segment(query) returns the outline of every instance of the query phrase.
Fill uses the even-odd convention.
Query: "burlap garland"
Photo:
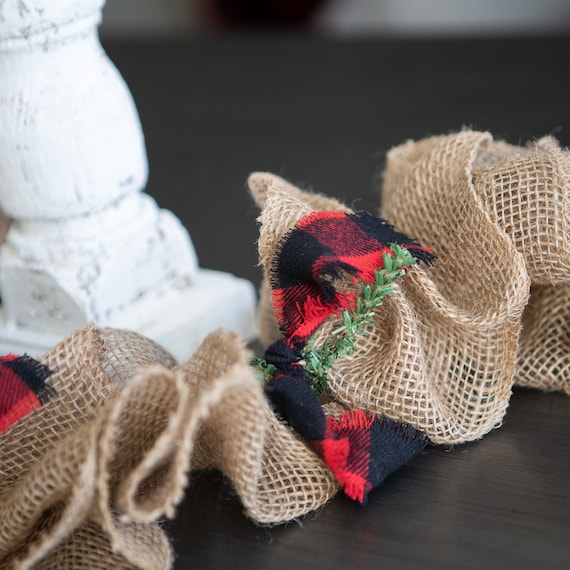
[[[209,335],[189,361],[176,367],[172,356],[151,341],[131,332],[97,328],[91,325],[62,342],[42,359],[55,372],[49,380],[59,392],[55,398],[0,435],[0,568],[130,568],[161,569],[171,567],[172,553],[168,540],[156,521],[164,515],[172,517],[184,493],[190,469],[219,468],[231,479],[250,517],[261,523],[276,523],[293,519],[324,504],[338,491],[336,482],[324,464],[275,417],[249,364],[251,355],[235,334],[221,329]]]
[[[547,391],[560,391],[570,395],[570,285],[564,286],[538,286],[532,289],[529,305],[524,315],[517,362],[516,384],[522,387],[536,388]]]
[[[527,299],[528,282],[522,259],[502,234],[497,234],[500,248],[494,261],[498,272],[502,254],[513,256],[518,263],[511,272],[504,271],[500,290],[496,289],[495,305],[473,306],[475,313],[469,312],[466,301],[459,307],[448,300],[430,276],[442,265],[440,258],[432,271],[417,267],[412,268],[373,318],[373,327],[368,336],[357,339],[357,350],[353,355],[338,359],[329,373],[330,396],[337,405],[381,414],[410,424],[423,431],[436,443],[464,441],[480,437],[499,423],[505,412],[511,390],[519,322]],[[261,218],[260,253],[268,241],[263,235],[270,220],[270,239],[275,242],[275,234],[284,235],[295,221],[310,211],[309,203],[301,200],[295,205],[280,184],[277,178],[266,187]],[[320,346],[337,325],[333,317],[323,324],[317,333],[316,346]],[[500,304],[505,296],[513,300],[515,306],[510,314],[504,309],[500,312]],[[262,309],[263,321],[268,322],[267,314],[273,310],[266,305]],[[261,336],[265,341],[269,340],[273,329],[262,331]],[[282,211],[285,223],[280,226],[275,222]],[[271,254],[264,258],[264,265],[269,271]],[[520,289],[511,287],[512,282],[520,282]],[[347,280],[338,287],[351,287]]]
[[[458,443],[478,439],[503,422],[515,379],[522,385],[568,391],[569,377],[568,305],[568,271],[570,224],[568,152],[562,151],[549,139],[525,150],[494,142],[489,133],[466,132],[407,143],[390,151],[384,178],[381,215],[422,244],[432,247],[439,259],[433,268],[413,267],[374,317],[373,332],[357,341],[357,352],[336,362],[329,375],[329,395],[337,406],[366,410],[408,423],[425,432],[434,443]],[[303,192],[277,177],[263,172],[250,177],[251,192],[261,208],[260,261],[268,274],[279,240],[304,216],[315,210],[344,210],[335,200]],[[548,293],[538,289],[532,300],[546,294],[556,299],[557,317],[543,304],[527,317],[519,351],[523,315],[529,300],[530,283],[533,278],[559,285]],[[279,337],[270,305],[269,274],[261,288],[260,337],[266,344]],[[318,347],[337,325],[332,318],[316,333]],[[539,207],[545,194],[550,202],[538,216],[523,213]],[[349,280],[337,283],[337,287],[353,287]]]
[[[48,381],[59,391],[46,405],[25,417],[0,436],[0,568],[28,568],[32,567],[65,568],[63,561],[74,560],[66,567],[89,567],[91,557],[102,558],[102,554],[93,553],[85,558],[84,566],[78,560],[78,555],[69,551],[70,544],[79,544],[83,551],[89,550],[89,544],[107,544],[106,551],[111,549],[111,536],[93,522],[97,508],[98,482],[103,475],[100,461],[100,436],[107,428],[108,411],[104,404],[117,399],[121,387],[135,374],[135,370],[153,364],[173,366],[175,361],[166,351],[151,341],[128,331],[101,330],[91,325],[67,338],[41,359],[54,372]],[[170,548],[163,535],[149,528],[147,543],[152,544],[162,558],[170,556]],[[115,557],[119,567],[133,568],[119,549]],[[115,539],[122,541],[121,533],[117,530]],[[123,537],[128,549],[128,530]],[[45,566],[40,561],[47,555]],[[77,532],[82,538],[74,538]]]
[[[490,290],[501,271],[510,271],[514,261],[506,257],[497,259],[499,272],[490,272],[490,266],[472,262],[473,256],[490,255],[488,248],[493,242],[485,232],[493,226],[502,232],[524,261],[525,270],[532,285],[532,293],[525,311],[515,361],[514,383],[522,386],[570,392],[570,151],[561,149],[553,138],[547,137],[521,147],[494,140],[488,133],[465,131],[453,135],[434,137],[416,143],[409,142],[392,150],[388,155],[382,198],[382,214],[438,251],[440,262],[433,275],[449,279],[459,301],[463,298],[470,304],[478,299],[485,301],[486,279]],[[476,232],[464,235],[468,245],[454,257],[448,248],[471,220],[459,198],[467,185],[472,188],[474,204],[489,221]],[[466,263],[473,267],[473,272],[458,283],[454,278]],[[450,176],[452,166],[462,159],[466,176]],[[507,291],[502,305],[512,307],[513,297]],[[442,259],[450,272],[445,275]]]
[[[0,568],[169,568],[172,562],[171,546],[156,520],[174,515],[192,469],[219,468],[231,479],[249,517],[261,523],[285,522],[324,505],[339,489],[329,469],[273,413],[249,364],[250,354],[234,333],[219,329],[207,338],[189,361],[178,366],[164,349],[137,334],[89,326],[67,338],[41,359],[54,371],[49,381],[59,393],[45,405],[0,435]],[[502,422],[514,381],[521,385],[570,392],[570,196],[569,155],[548,138],[522,149],[494,141],[487,133],[464,132],[405,144],[389,152],[380,214],[438,254],[434,268],[413,267],[374,317],[373,332],[359,340],[357,353],[337,361],[330,374],[328,411],[335,415],[347,406],[405,421],[426,432],[434,443],[453,443],[479,438]],[[280,238],[302,217],[315,210],[351,210],[336,200],[303,192],[272,174],[252,175],[250,189],[261,207],[260,261],[268,269]],[[278,337],[267,280],[261,288],[260,337],[266,344]],[[318,330],[317,346],[335,325],[332,318]],[[339,287],[354,286],[346,280]]]

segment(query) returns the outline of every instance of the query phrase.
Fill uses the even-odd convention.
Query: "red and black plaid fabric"
[[[55,389],[45,382],[51,374],[50,368],[27,355],[21,356],[10,354],[0,357],[0,434],[8,429],[30,413],[43,405],[56,394]]]
[[[352,292],[336,292],[332,281],[340,277],[342,273],[350,275],[354,281],[374,282],[375,271],[383,267],[383,257],[385,253],[391,254],[390,245],[396,244],[406,249],[419,260],[431,263],[434,257],[430,250],[421,246],[404,234],[396,231],[389,223],[367,212],[348,214],[341,212],[314,212],[299,221],[292,232],[286,235],[281,244],[272,269],[272,291],[275,314],[285,337],[294,345],[304,345],[312,333],[333,313],[339,314],[345,309],[354,309],[357,295]]]
[[[266,386],[266,392],[277,411],[309,444],[328,465],[348,496],[362,503],[366,502],[367,494],[391,473],[406,463],[426,446],[428,440],[423,433],[410,426],[358,410],[350,410],[336,419],[326,416],[317,396],[308,384],[301,362],[302,349],[316,329],[331,315],[340,315],[344,309],[355,309],[357,295],[353,292],[338,292],[333,281],[345,274],[356,282],[374,283],[376,269],[383,269],[383,254],[392,254],[390,245],[395,244],[408,250],[418,260],[430,263],[434,260],[433,253],[405,235],[396,231],[387,222],[368,213],[314,212],[299,221],[293,230],[284,237],[277,252],[272,269],[272,289],[274,309],[284,337],[269,347],[263,358],[277,368],[274,377]]]

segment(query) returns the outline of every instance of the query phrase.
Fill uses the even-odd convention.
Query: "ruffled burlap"
[[[283,523],[324,505],[339,488],[326,465],[272,412],[249,362],[251,355],[234,333],[221,329],[209,335],[189,361],[178,365],[164,349],[139,334],[90,326],[70,336],[41,359],[53,372],[48,380],[58,394],[0,435],[0,568],[127,568],[160,569],[172,566],[172,549],[157,520],[174,515],[193,469],[219,468],[227,475],[243,503],[247,515],[260,523]],[[358,408],[408,423],[425,432],[436,443],[453,443],[479,438],[502,422],[514,381],[525,386],[569,392],[570,351],[569,206],[568,155],[549,138],[523,149],[494,141],[489,134],[468,132],[407,143],[389,152],[380,213],[406,233],[433,248],[439,259],[433,268],[412,267],[376,312],[370,335],[359,339],[356,353],[336,361],[330,373],[327,411],[334,416],[346,408]],[[272,174],[255,174],[250,179],[251,191],[261,207],[260,261],[268,272],[280,240],[300,218],[316,210],[351,210],[337,201],[300,190]],[[261,290],[260,337],[267,344],[278,337],[267,279]],[[316,345],[327,339],[336,323],[332,317],[319,328]],[[339,280],[337,287],[355,287],[350,280]]]
[[[570,285],[538,286],[532,288],[530,301],[523,319],[523,330],[521,335],[517,365],[516,384],[520,386],[541,389],[547,391],[561,391],[570,395]]]
[[[494,141],[488,133],[465,132],[405,144],[389,152],[382,196],[382,216],[423,245],[431,247],[439,258],[433,268],[414,267],[397,284],[394,292],[375,314],[370,335],[359,337],[355,354],[337,360],[329,374],[329,395],[337,405],[376,413],[411,424],[427,434],[434,443],[458,443],[477,439],[502,423],[516,377],[521,384],[568,391],[568,287],[560,283],[567,283],[569,219],[568,192],[569,178],[564,176],[568,155],[549,140],[525,151]],[[250,190],[261,208],[259,254],[267,276],[261,290],[260,337],[266,344],[277,339],[278,332],[270,304],[269,284],[272,261],[280,240],[298,220],[315,210],[348,210],[336,201],[303,192],[277,177],[264,173],[250,176]],[[537,290],[532,299],[551,294],[557,301],[559,319],[537,305],[519,345],[523,315],[529,299],[530,282],[535,278],[558,285],[549,294]],[[516,205],[526,200],[525,211],[541,204],[545,194],[551,202],[539,218],[515,214]],[[540,179],[539,157],[551,151],[555,164],[544,179]],[[337,324],[332,317],[317,332],[316,347],[323,343]],[[509,169],[519,180],[507,186],[505,172]],[[539,249],[544,260],[529,268]],[[339,288],[355,287],[349,280],[336,283]],[[525,153],[529,154],[527,171],[523,171]],[[513,154],[517,154],[517,168],[512,168]],[[554,352],[550,357],[545,352],[545,344]]]
[[[41,360],[54,371],[49,381],[59,391],[56,397],[0,435],[0,568],[129,568],[162,569],[171,567],[172,554],[168,539],[156,521],[163,516],[172,517],[182,497],[191,469],[220,468],[229,476],[250,517],[265,524],[287,521],[325,504],[337,491],[337,484],[326,466],[277,419],[269,407],[249,362],[250,354],[235,334],[221,329],[209,335],[189,361],[177,367],[168,353],[151,341],[133,333],[90,326],[60,343]]]
[[[97,498],[102,481],[108,474],[100,445],[111,409],[105,404],[116,401],[121,389],[138,370],[152,364],[174,366],[174,360],[166,351],[151,341],[131,332],[101,329],[91,325],[61,342],[41,359],[53,372],[48,381],[57,391],[57,395],[42,407],[25,417],[0,436],[0,568],[27,568],[36,567],[57,568],[108,568],[103,552],[111,553],[113,542],[124,543],[110,559],[120,568],[133,568],[133,560],[150,555],[143,549],[129,553],[129,538],[139,531],[138,527],[131,532],[128,525],[112,534],[106,531],[97,510],[101,507],[108,516],[110,507]],[[162,533],[153,528],[139,529],[146,536],[144,544],[156,559],[141,567],[165,567],[153,562],[170,559],[170,548]],[[101,560],[99,565],[93,563],[91,557]]]
[[[527,269],[533,285],[557,285],[570,283],[570,152],[562,149],[552,137],[546,137],[522,147],[507,144],[501,141],[489,140],[477,154],[472,165],[473,186],[490,217],[509,237],[519,252],[524,256]],[[453,137],[449,140],[454,141],[458,137]]]
[[[561,148],[553,137],[545,137],[524,147],[513,146],[500,141],[491,141],[477,157],[473,167],[473,183],[493,221],[506,232],[518,251],[523,254],[532,285],[531,296],[524,318],[517,364],[516,384],[546,390],[559,390],[570,394],[570,151]]]
[[[323,505],[338,491],[338,485],[326,465],[284,424],[278,420],[268,404],[261,386],[249,363],[251,355],[233,333],[221,330],[209,337],[195,355],[181,368],[190,382],[193,401],[199,395],[209,403],[192,458],[192,466],[199,469],[215,467],[221,469],[231,480],[249,516],[260,523],[275,523],[288,521]]]
[[[486,254],[495,241],[485,234],[484,228],[492,225],[505,235],[524,260],[525,268],[532,285],[532,294],[525,312],[516,363],[515,383],[519,385],[547,390],[570,391],[570,151],[561,149],[554,139],[547,137],[521,147],[494,140],[488,133],[466,131],[452,135],[431,138],[417,143],[409,142],[392,150],[388,156],[382,199],[382,214],[405,231],[413,231],[415,236],[435,249],[440,259],[435,275],[444,273],[443,260],[449,268],[450,279],[479,252]],[[458,260],[449,254],[448,246],[459,234],[464,235],[463,226],[471,222],[471,217],[458,200],[460,186],[470,185],[481,213],[490,219],[479,232],[473,234],[471,246],[465,249]],[[486,292],[480,290],[481,277],[501,279],[489,266],[474,267],[474,279],[459,279],[470,284],[462,295],[470,304],[474,298],[486,300]],[[463,185],[458,184],[458,178],[444,178],[461,156],[466,169]],[[513,261],[503,258],[498,260],[500,270],[508,270]],[[513,298],[504,298],[503,306],[512,304]]]

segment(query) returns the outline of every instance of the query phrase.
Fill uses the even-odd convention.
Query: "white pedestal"
[[[252,284],[229,275],[199,269],[190,236],[172,213],[159,209],[153,199],[143,193],[148,171],[144,139],[135,105],[125,83],[102,49],[96,32],[103,0],[23,0],[0,3],[0,207],[12,221],[0,250],[0,351],[39,355],[72,331],[92,321],[99,325],[132,329],[159,341],[179,359],[187,358],[206,334],[223,323],[250,340],[255,332],[255,294]]]
[[[100,321],[99,325],[134,330],[156,341],[169,350],[177,360],[182,361],[192,354],[205,336],[219,326],[225,326],[239,334],[244,339],[253,340],[256,323],[254,312],[256,301],[255,291],[251,284],[247,281],[222,272],[199,269],[190,284],[172,282],[154,291],[151,296],[144,297],[130,304],[116,314],[112,323]],[[70,327],[68,331],[60,330],[40,330],[29,327],[22,327],[6,319],[4,310],[0,307],[0,353],[29,354],[36,357],[43,354],[68,334],[74,327]]]

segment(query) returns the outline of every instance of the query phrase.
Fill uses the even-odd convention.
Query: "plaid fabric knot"
[[[335,418],[326,415],[318,397],[308,384],[301,353],[315,330],[329,317],[355,307],[358,296],[352,291],[336,291],[335,280],[347,276],[354,282],[373,283],[376,270],[383,268],[384,255],[391,252],[390,245],[396,244],[408,250],[416,259],[431,263],[434,257],[430,250],[421,246],[404,234],[397,232],[386,221],[364,212],[353,214],[341,212],[314,212],[300,220],[280,242],[271,270],[271,280],[274,311],[285,338],[269,346],[264,356],[265,361],[275,367],[273,379],[266,384],[266,394],[276,410],[327,464],[349,497],[362,503],[366,502],[367,494],[390,474],[406,463],[424,448],[428,441],[424,434],[410,426],[358,410],[350,410]]]
[[[308,442],[321,440],[325,432],[326,420],[324,412],[317,396],[307,383],[304,370],[299,361],[298,352],[281,339],[271,345],[264,354],[266,362],[275,366],[276,370],[272,381],[266,385],[266,393],[280,415]]]

